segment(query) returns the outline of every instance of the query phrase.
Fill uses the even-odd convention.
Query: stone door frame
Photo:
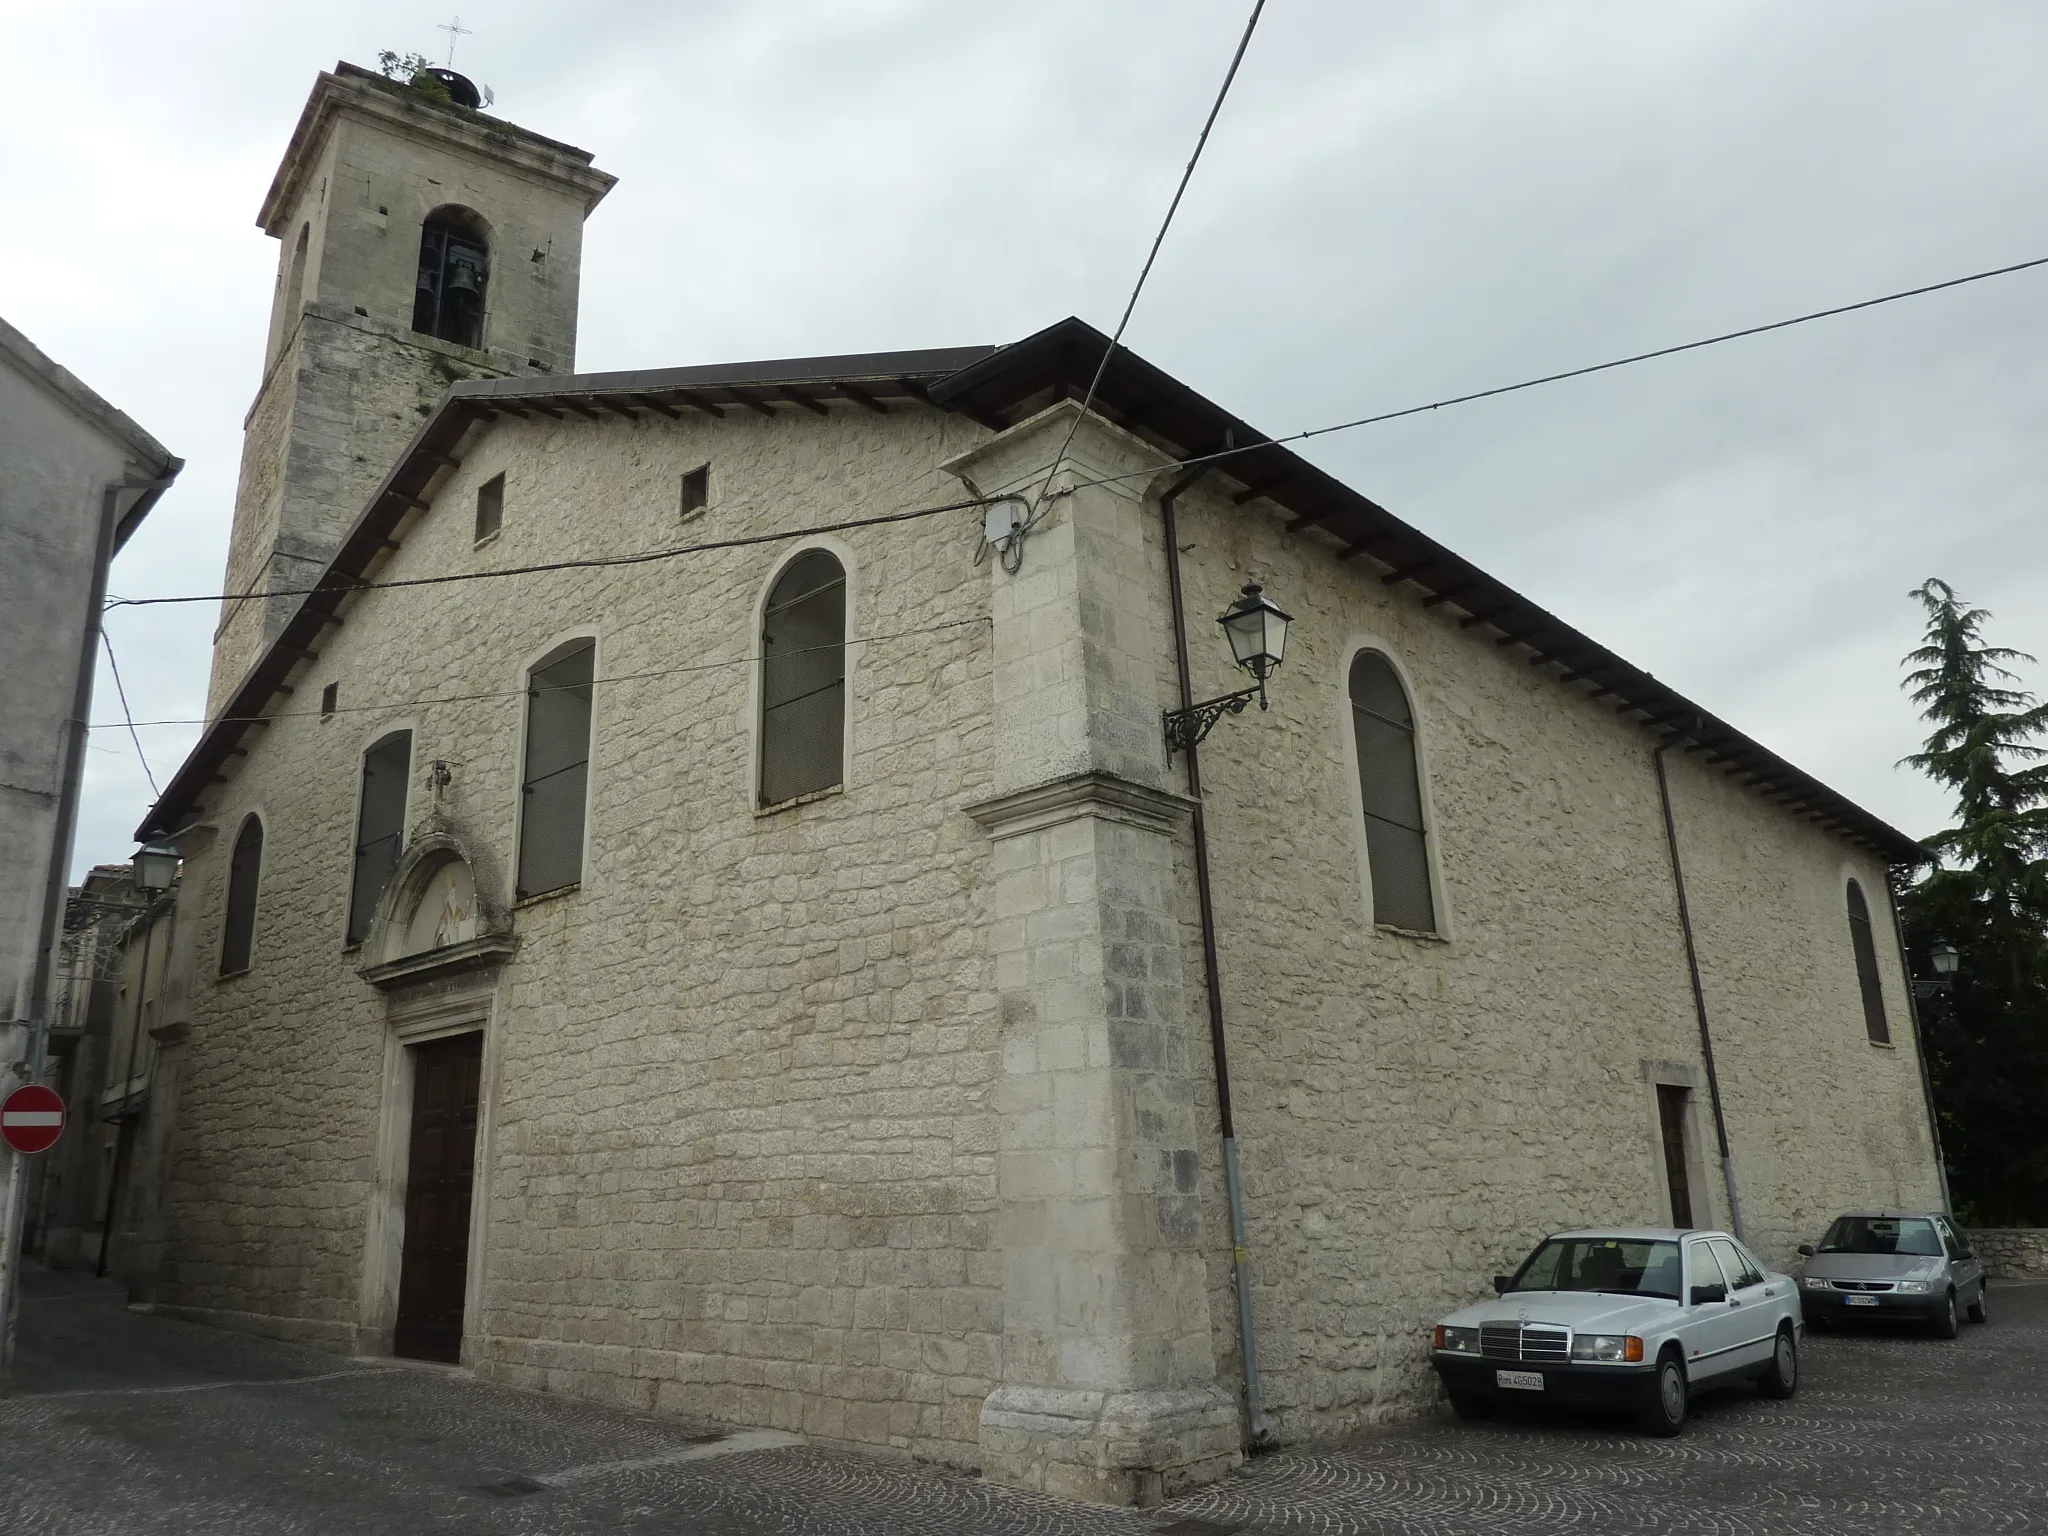
[[[415,1062],[412,1046],[466,1032],[483,1035],[478,1091],[477,1142],[469,1227],[461,1364],[471,1366],[480,1323],[490,1252],[487,1237],[493,1167],[494,1129],[502,1029],[498,1021],[496,976],[489,973],[391,995],[388,1002],[382,1091],[378,1122],[375,1173],[367,1215],[355,1345],[357,1355],[392,1356],[401,1275]]]

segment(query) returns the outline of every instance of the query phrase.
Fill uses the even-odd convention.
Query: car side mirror
[[[1956,1256],[1959,1261],[1973,1261],[1976,1257],[1974,1250],[1968,1248],[1964,1248],[1959,1250]]]
[[[1814,1245],[1807,1243],[1803,1243],[1797,1246],[1797,1253],[1803,1257],[1814,1257],[1816,1252]]]
[[[1693,1306],[1723,1303],[1727,1298],[1727,1289],[1725,1284],[1716,1284],[1696,1285],[1691,1288],[1690,1301]]]
[[[1512,1284],[1512,1276],[1497,1274],[1492,1278],[1496,1296],[1505,1294]]]

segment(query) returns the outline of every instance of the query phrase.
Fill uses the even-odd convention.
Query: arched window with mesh
[[[413,331],[470,348],[481,347],[489,271],[488,236],[482,220],[468,209],[446,205],[432,212],[423,223],[412,326]]]
[[[1437,926],[1417,755],[1414,713],[1402,683],[1385,655],[1369,650],[1358,652],[1351,665],[1348,684],[1367,843],[1374,922],[1431,934]]]
[[[220,967],[221,976],[238,974],[251,968],[254,930],[263,853],[264,833],[260,819],[252,813],[244,819],[232,849],[229,866]]]
[[[516,893],[521,899],[578,884],[582,876],[596,641],[587,637],[564,642],[530,670]]]
[[[402,730],[388,734],[367,750],[363,757],[357,832],[346,942],[357,945],[366,937],[380,896],[402,853],[405,812],[410,769],[411,732]]]
[[[846,573],[838,560],[826,550],[810,550],[787,566],[770,592],[763,620],[759,803],[773,805],[840,784],[844,778]]]
[[[1847,884],[1846,904],[1852,945],[1868,1037],[1873,1043],[1889,1043],[1889,1029],[1878,970],[1872,918],[1865,896],[1858,882],[1852,879]]]

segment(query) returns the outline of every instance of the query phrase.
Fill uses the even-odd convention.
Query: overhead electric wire
[[[1132,315],[1236,76],[1262,12],[1265,0],[1255,0],[1238,44],[1184,171],[1118,322],[1054,463],[1034,502],[1032,521],[1043,503],[1051,481],[1065,461],[1082,419],[1088,412]]]
[[[523,697],[543,693],[710,671],[764,662],[771,659],[759,653],[743,656],[610,676],[594,677],[591,682],[491,690],[474,693],[379,701],[366,704],[219,717],[129,721],[130,729],[181,726],[214,726],[224,724],[266,724],[294,718],[318,718],[341,714],[383,714],[398,710]],[[884,634],[849,637],[844,641],[780,652],[773,660],[780,661],[815,652],[932,634],[992,623],[986,615],[975,616]]]
[[[1186,458],[1165,466],[1079,481],[1073,489],[1156,475],[1170,470],[1210,464],[1264,449],[1504,395],[1708,347],[2048,265],[2048,257],[2041,257],[1679,344],[1390,411],[1362,417]]]
[[[135,754],[153,793],[160,797],[161,792],[144,752],[125,692],[111,640],[103,626],[100,634],[115,684],[125,723],[135,749]]]
[[[1863,310],[2048,265],[2046,256],[1682,343],[1419,404],[1272,437],[1174,461],[1164,466],[1077,481],[1072,490],[1224,461],[1244,454],[1522,391]],[[317,591],[355,592],[444,585],[566,570],[633,566],[687,556],[914,520],[1015,498],[978,496],[950,503],[808,527],[782,530],[617,556],[578,559],[468,572],[450,572],[430,576],[284,589],[268,593],[220,593],[140,598],[109,598],[107,608],[247,600],[256,597],[305,596]],[[1058,460],[1033,472],[1042,473],[1057,468]]]
[[[306,596],[318,592],[345,593],[443,585],[569,570],[626,567],[663,561],[687,555],[753,546],[906,521],[986,505],[988,498],[975,497],[951,503],[846,520],[834,523],[781,530],[616,556],[599,556],[519,566],[377,581],[358,580],[256,593],[223,593],[109,600],[107,608],[232,601],[261,597]]]

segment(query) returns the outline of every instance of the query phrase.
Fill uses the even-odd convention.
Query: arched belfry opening
[[[488,230],[481,217],[471,210],[447,204],[431,212],[423,223],[412,327],[413,331],[474,349],[481,347],[489,264]]]

